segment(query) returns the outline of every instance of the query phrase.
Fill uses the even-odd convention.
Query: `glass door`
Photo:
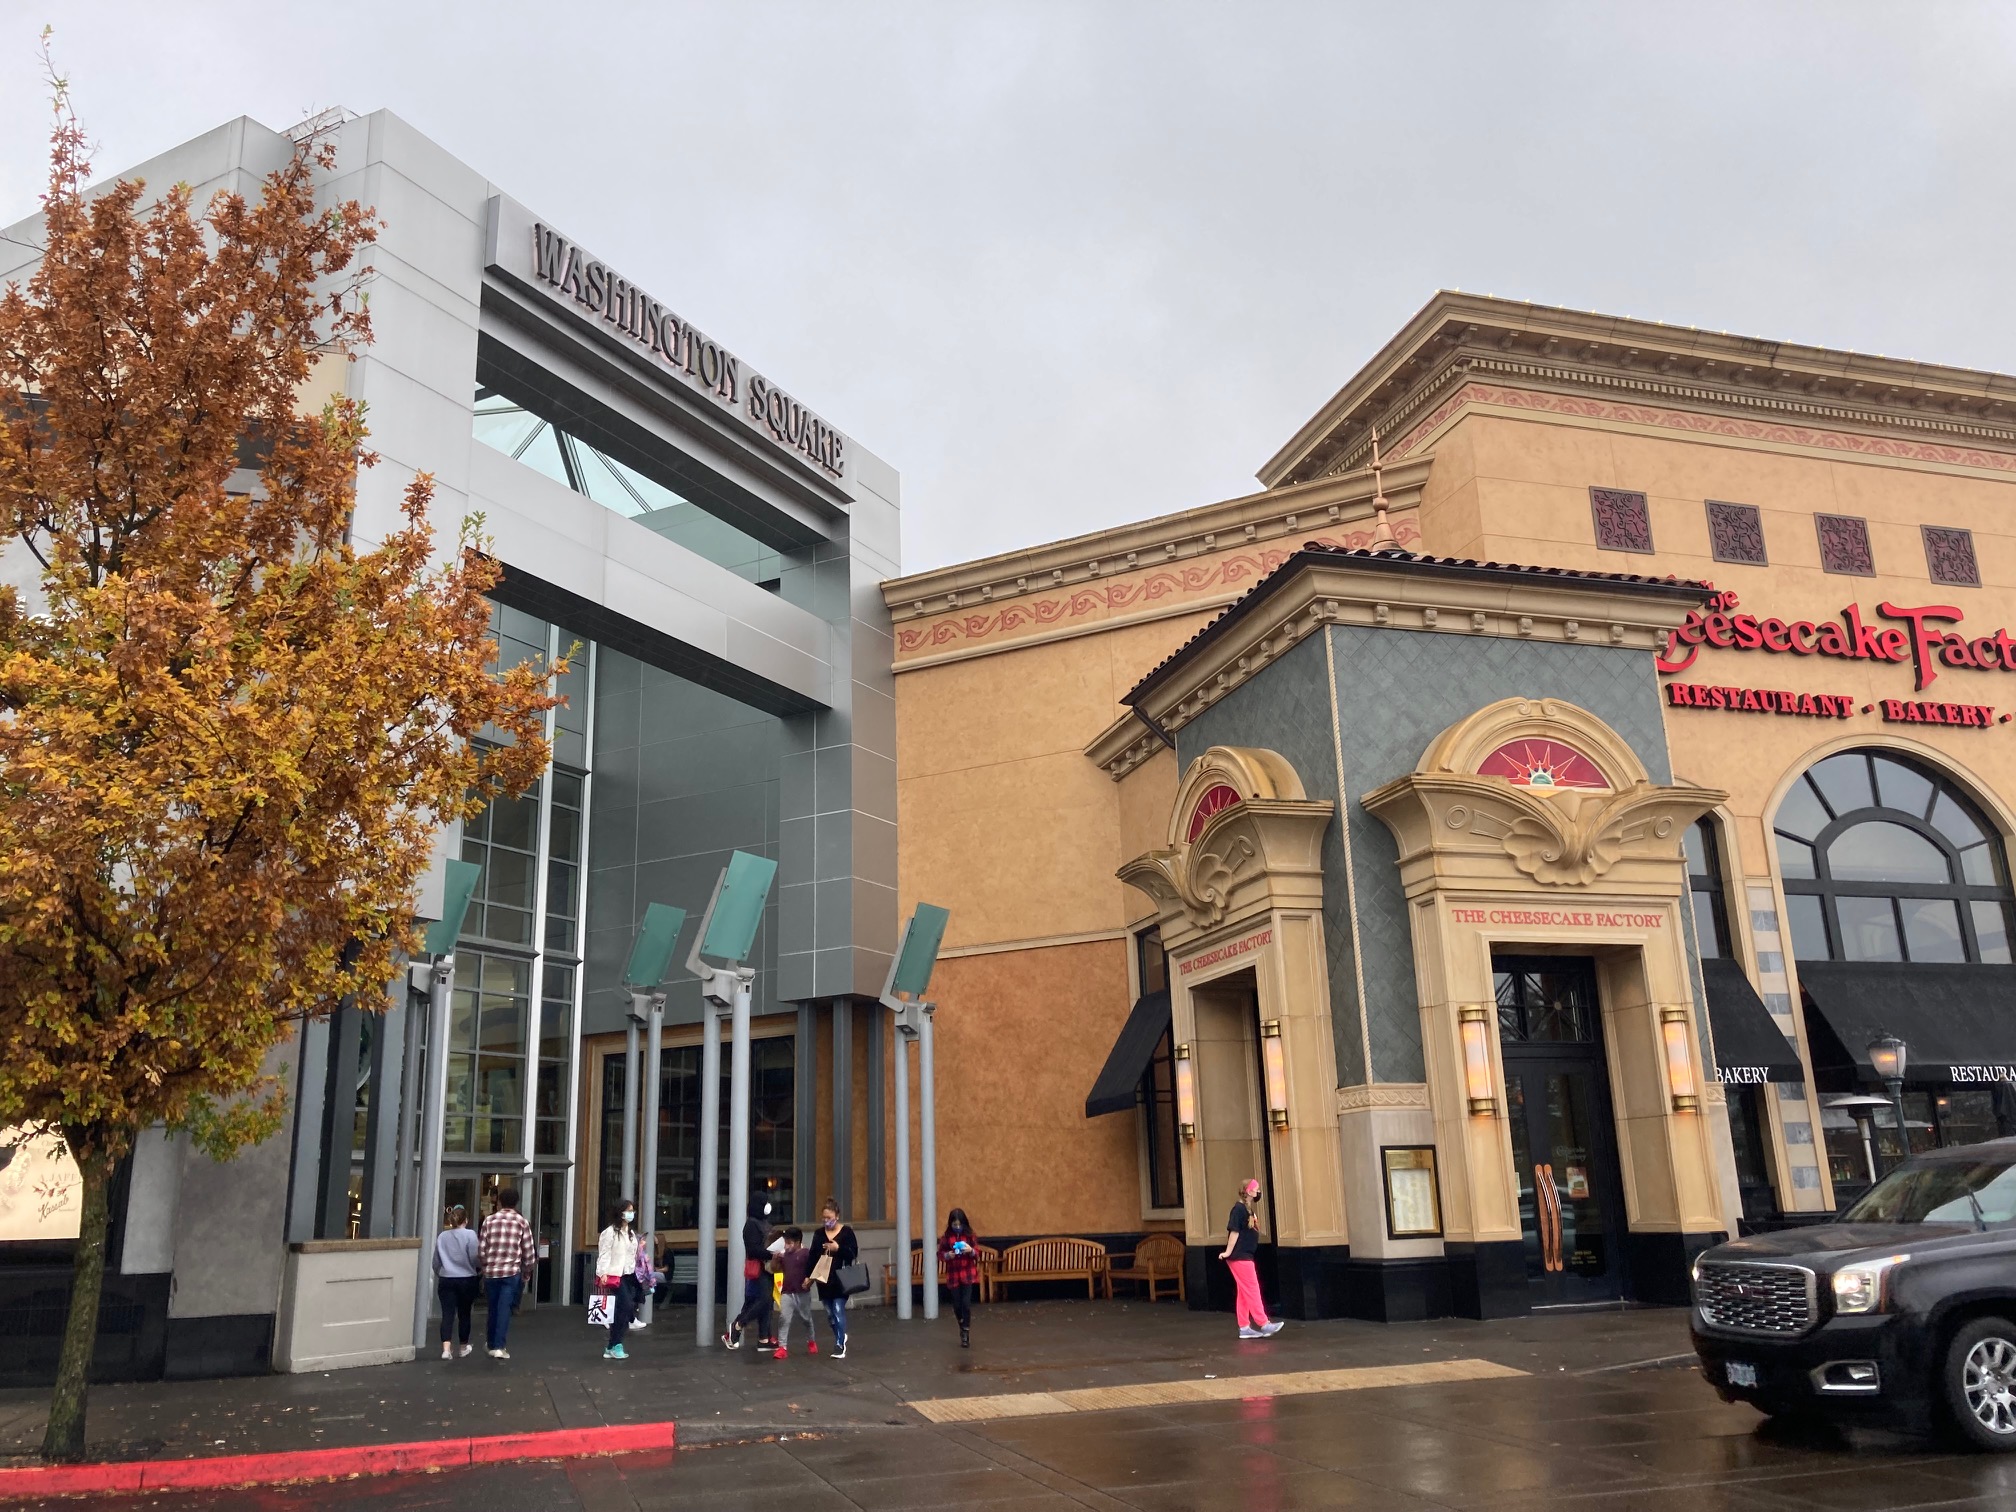
[[[1494,958],[1511,1139],[1529,1280],[1535,1306],[1603,1302],[1622,1297],[1624,1218],[1592,961],[1564,957]]]

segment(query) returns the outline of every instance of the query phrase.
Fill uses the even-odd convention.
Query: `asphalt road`
[[[315,1507],[325,1512],[407,1512],[447,1508],[510,1512],[712,1512],[822,1512],[826,1509],[1097,1509],[1101,1512],[1285,1512],[1298,1508],[1430,1509],[1465,1508],[1683,1512],[2016,1507],[2016,1457],[1980,1457],[1876,1433],[1786,1432],[1743,1407],[1722,1405],[1691,1368],[1668,1365],[1105,1411],[960,1424],[869,1423],[736,1438],[732,1430],[671,1454],[527,1465],[234,1494],[93,1500],[92,1509],[244,1512]]]

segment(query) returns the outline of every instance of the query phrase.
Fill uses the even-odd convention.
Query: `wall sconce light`
[[[1691,1010],[1684,1006],[1666,1006],[1659,1009],[1660,1024],[1669,1089],[1673,1109],[1677,1111],[1697,1111],[1699,1104],[1698,1087],[1688,1031],[1688,1020]]]
[[[1196,1139],[1196,1096],[1194,1063],[1191,1046],[1187,1043],[1175,1045],[1173,1063],[1178,1124],[1181,1137],[1188,1141]]]
[[[1260,1024],[1261,1044],[1270,1124],[1276,1128],[1286,1128],[1289,1122],[1288,1103],[1288,1081],[1285,1064],[1285,1050],[1281,1036],[1281,1026],[1279,1020],[1265,1020]]]
[[[1459,1009],[1459,1023],[1469,1112],[1474,1115],[1495,1115],[1497,1103],[1490,1059],[1490,1036],[1495,1030],[1494,1011],[1485,1005],[1465,1005]]]

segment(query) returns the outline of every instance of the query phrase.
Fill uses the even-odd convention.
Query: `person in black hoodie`
[[[744,1328],[753,1323],[759,1326],[759,1340],[773,1336],[770,1320],[772,1287],[765,1265],[770,1235],[768,1220],[773,1210],[769,1198],[759,1195],[751,1197],[742,1233],[744,1253],[743,1279],[745,1288],[742,1308],[721,1338],[724,1346],[730,1350],[739,1349]]]
[[[847,1351],[847,1293],[840,1282],[838,1273],[843,1266],[855,1263],[858,1257],[858,1242],[851,1227],[842,1222],[837,1201],[829,1196],[822,1206],[822,1225],[808,1237],[807,1246],[815,1255],[828,1257],[831,1261],[829,1280],[816,1283],[818,1292],[826,1307],[836,1347],[830,1358],[844,1361]]]

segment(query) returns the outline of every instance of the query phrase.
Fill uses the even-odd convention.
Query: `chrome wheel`
[[[2016,1344],[1999,1335],[1991,1335],[1976,1342],[1965,1356],[1962,1371],[1962,1386],[1967,1408],[1984,1430],[1999,1437],[2016,1435]]]

